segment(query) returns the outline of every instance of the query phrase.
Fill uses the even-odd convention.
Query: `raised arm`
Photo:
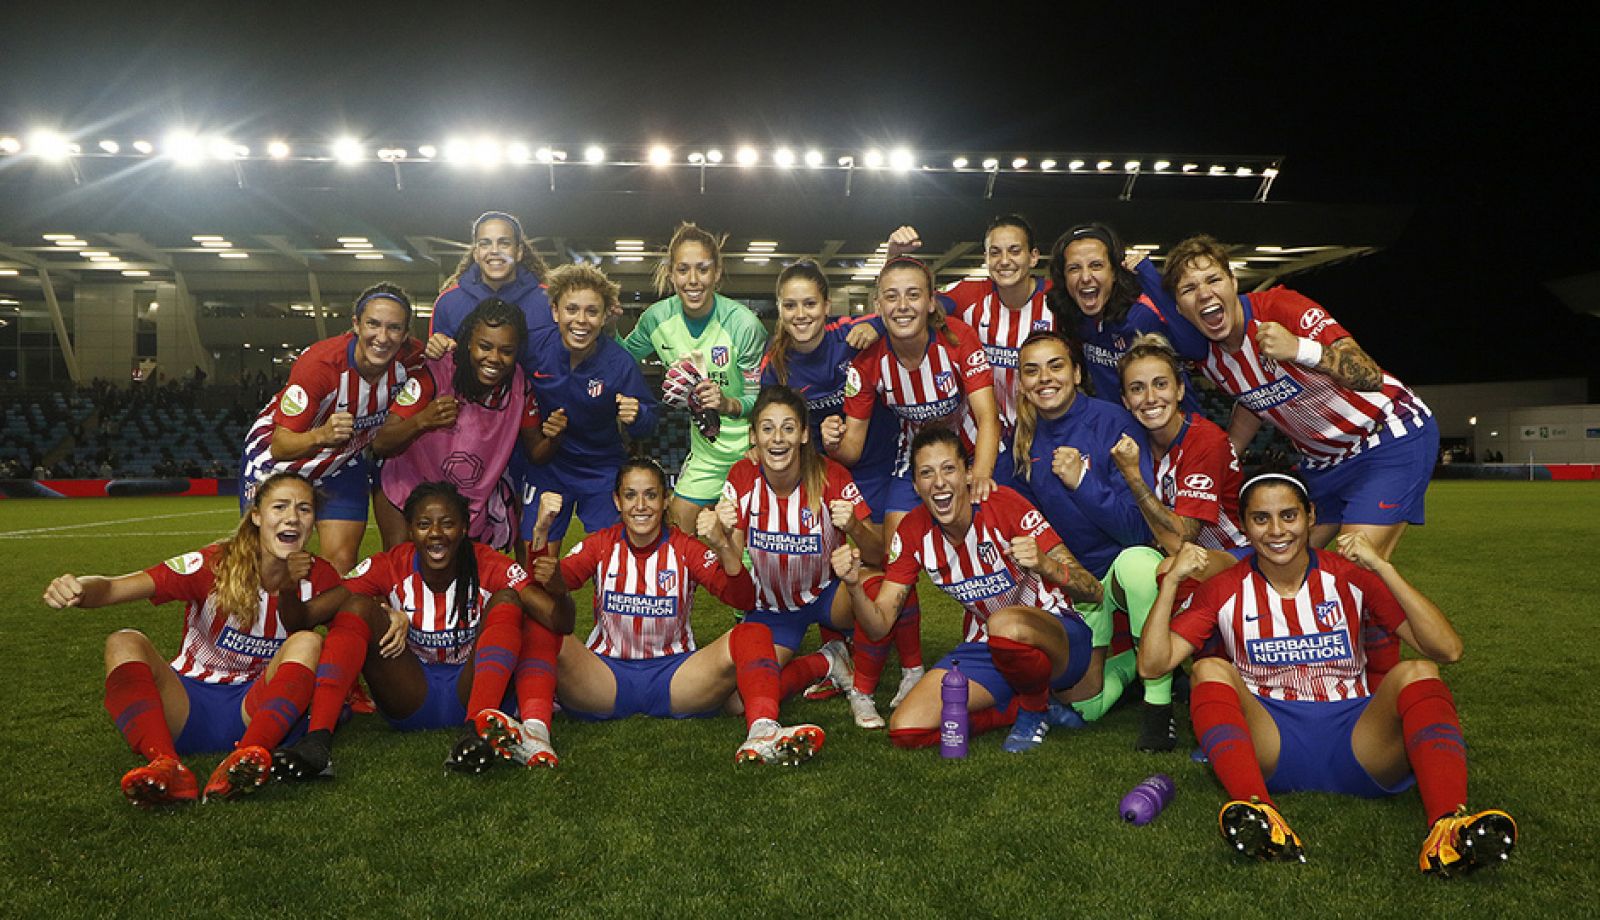
[[[1193,543],[1183,545],[1173,557],[1171,566],[1161,584],[1155,601],[1145,622],[1137,654],[1138,672],[1141,678],[1149,680],[1168,674],[1195,651],[1195,647],[1186,639],[1171,631],[1171,615],[1181,581],[1205,571],[1210,563],[1207,551]]]
[[[1433,661],[1440,663],[1452,663],[1460,660],[1464,652],[1463,640],[1437,606],[1404,578],[1393,564],[1377,553],[1365,533],[1354,532],[1339,535],[1336,544],[1340,553],[1363,568],[1375,574],[1389,590],[1405,613],[1406,620],[1394,630],[1402,640]]]
[[[1140,466],[1141,452],[1136,441],[1125,432],[1112,448],[1111,455],[1128,486],[1140,512],[1164,554],[1173,555],[1184,542],[1194,542],[1202,528],[1201,521],[1178,514],[1163,503],[1146,482]]]
[[[142,571],[114,577],[89,575],[81,576],[66,574],[57,577],[46,587],[42,598],[47,605],[58,610],[72,607],[95,608],[150,598],[155,594],[156,585],[150,575]]]

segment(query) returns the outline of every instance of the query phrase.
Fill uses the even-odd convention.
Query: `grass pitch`
[[[1466,640],[1466,660],[1446,669],[1469,744],[1472,804],[1505,808],[1518,819],[1522,839],[1509,867],[1450,883],[1420,877],[1415,862],[1425,831],[1415,791],[1376,803],[1305,793],[1279,800],[1308,849],[1305,866],[1240,863],[1215,833],[1222,792],[1205,767],[1190,762],[1186,714],[1179,754],[1154,756],[1133,752],[1137,708],[1125,706],[1085,732],[1055,732],[1035,756],[1005,756],[995,734],[977,740],[967,761],[943,763],[934,752],[893,750],[884,734],[855,730],[843,701],[786,703],[785,721],[816,721],[829,731],[827,750],[801,769],[734,769],[731,758],[744,730],[739,719],[582,725],[557,716],[554,733],[563,764],[553,773],[500,768],[478,778],[444,774],[451,733],[394,734],[378,716],[358,717],[340,731],[334,781],[268,788],[243,801],[143,814],[124,803],[116,781],[135,762],[101,708],[103,636],[126,625],[144,630],[166,654],[176,652],[182,611],[139,603],[94,611],[49,611],[38,596],[56,573],[125,573],[198,546],[232,530],[235,505],[227,499],[0,500],[0,549],[9,561],[0,606],[0,743],[6,780],[0,787],[0,914],[16,916],[293,914],[419,916],[539,913],[563,915],[1126,916],[1534,916],[1581,913],[1600,874],[1590,834],[1600,823],[1592,787],[1597,736],[1586,703],[1600,659],[1596,538],[1600,493],[1598,484],[1437,482],[1429,493],[1430,524],[1407,534],[1395,561],[1454,621]],[[1152,825],[1124,826],[1114,812],[1124,791],[1158,770],[1177,779],[1177,799]],[[924,585],[924,654],[930,663],[958,640],[955,604]],[[729,611],[702,592],[696,630],[703,642],[731,626]],[[220,756],[188,759],[202,781]],[[882,709],[899,675],[891,664],[879,696]]]

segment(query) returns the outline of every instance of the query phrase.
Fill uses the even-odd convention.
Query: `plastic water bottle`
[[[940,757],[951,759],[966,758],[968,750],[969,726],[968,699],[968,681],[960,671],[958,662],[953,661],[950,668],[942,678],[941,689],[942,707],[940,717]]]
[[[1155,819],[1172,799],[1175,793],[1175,786],[1171,777],[1165,774],[1156,774],[1140,783],[1124,796],[1119,805],[1119,813],[1124,820],[1132,824],[1141,826]]]

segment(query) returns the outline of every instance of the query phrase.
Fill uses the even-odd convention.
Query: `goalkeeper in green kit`
[[[656,274],[658,292],[676,292],[645,309],[632,333],[618,341],[638,360],[655,353],[666,367],[663,389],[663,403],[691,410],[695,422],[690,432],[690,451],[677,479],[669,519],[682,531],[693,534],[698,511],[718,501],[730,467],[743,456],[749,445],[749,414],[757,396],[760,363],[768,335],[754,313],[745,305],[714,293],[722,274],[721,240],[688,221],[676,230]]]

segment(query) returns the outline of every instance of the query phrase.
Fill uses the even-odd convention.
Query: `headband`
[[[409,314],[412,310],[412,305],[404,295],[398,293],[385,291],[376,291],[365,295],[358,299],[355,306],[355,313],[359,315],[363,310],[366,304],[376,299],[388,299],[402,306]]]
[[[513,226],[518,241],[523,240],[525,235],[519,220],[515,216],[503,211],[491,210],[485,212],[474,221],[472,227],[474,237],[481,224],[488,220],[495,219],[505,220]]]
[[[1289,485],[1295,489],[1309,504],[1309,495],[1304,484],[1294,477],[1280,473],[1268,472],[1258,474],[1252,477],[1241,487],[1240,493],[1241,497],[1257,485],[1269,481],[1274,481]]]
[[[1092,226],[1084,226],[1070,230],[1070,240],[1075,241],[1090,238],[1100,241],[1105,247],[1109,256],[1120,264],[1122,254],[1111,238],[1109,232],[1104,228]]]

